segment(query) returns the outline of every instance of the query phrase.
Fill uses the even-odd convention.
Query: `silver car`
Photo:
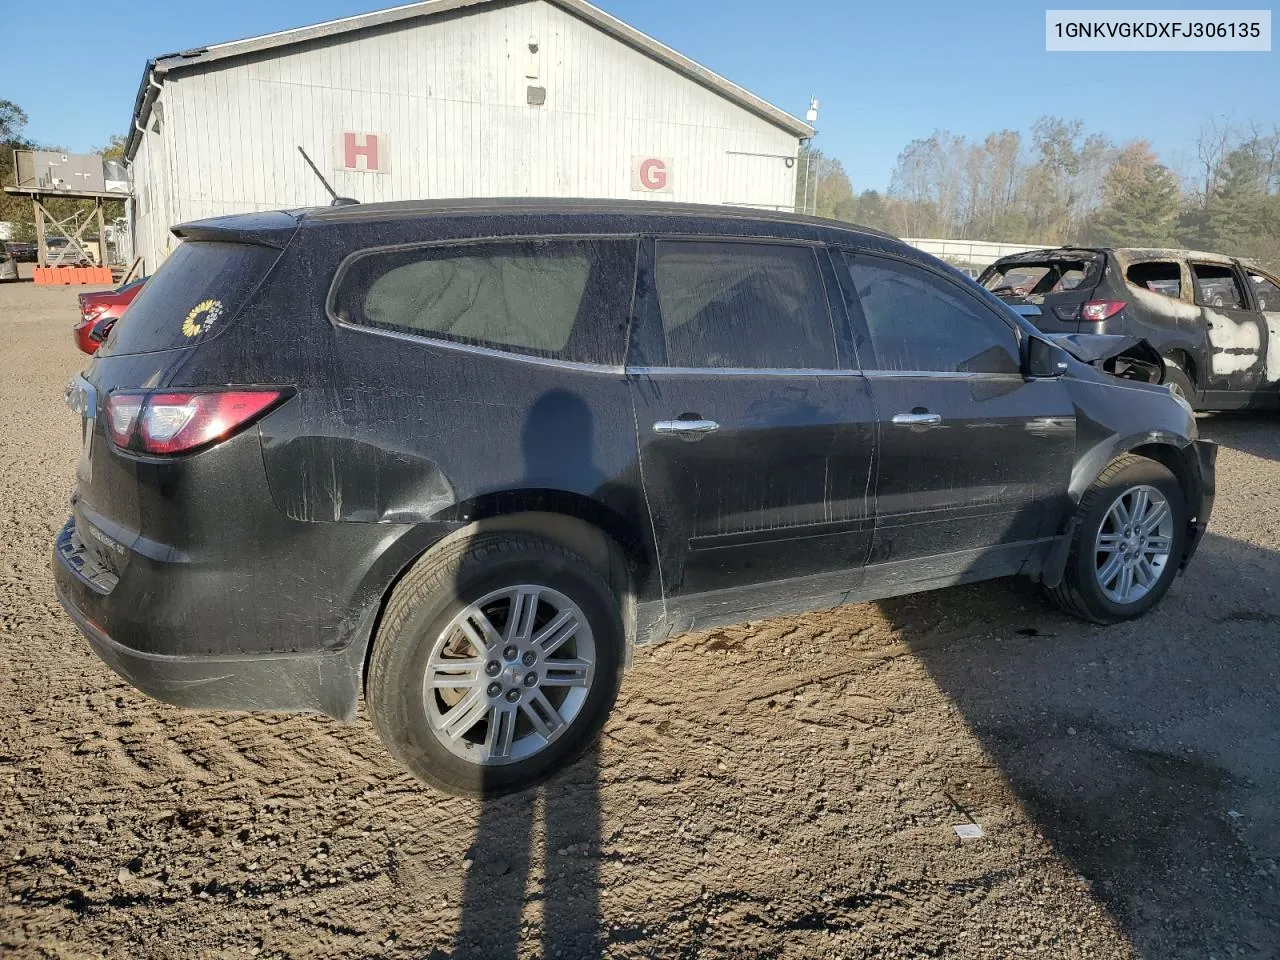
[[[0,241],[0,281],[18,280],[19,276],[17,260],[12,254],[4,241]]]

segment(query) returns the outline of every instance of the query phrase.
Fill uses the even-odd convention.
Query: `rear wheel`
[[[1173,392],[1183,398],[1190,404],[1194,405],[1197,391],[1193,382],[1180,364],[1176,361],[1165,357],[1165,365],[1166,369],[1164,382],[1169,385]]]
[[[390,752],[422,781],[456,794],[497,794],[533,785],[573,761],[594,741],[614,701],[621,677],[623,633],[617,604],[608,587],[584,559],[557,544],[534,536],[491,534],[451,543],[419,560],[394,591],[376,638],[365,695],[375,727]]]
[[[1130,453],[1113,460],[1079,502],[1073,539],[1062,583],[1048,592],[1061,608],[1077,617],[1099,623],[1112,623],[1139,617],[1155,606],[1170,588],[1186,546],[1187,514],[1184,496],[1174,475],[1160,463]]]

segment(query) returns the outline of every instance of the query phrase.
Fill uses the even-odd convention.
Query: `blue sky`
[[[938,129],[979,137],[999,128],[1026,129],[1046,112],[1081,121],[1117,141],[1144,137],[1179,173],[1192,170],[1196,129],[1210,117],[1228,118],[1238,126],[1280,124],[1280,53],[1045,53],[1044,5],[1010,0],[898,0],[809,0],[802,4],[769,0],[595,0],[607,11],[789,111],[802,116],[811,94],[821,98],[818,146],[842,160],[857,190],[886,187],[896,156],[906,143]],[[149,56],[339,17],[391,5],[373,0],[92,0],[59,0],[55,19],[41,3],[10,3],[2,19],[6,43],[0,70],[0,97],[14,100],[30,114],[28,137],[83,152],[126,130],[143,65]],[[1240,8],[1247,4],[1197,1],[1193,8]]]

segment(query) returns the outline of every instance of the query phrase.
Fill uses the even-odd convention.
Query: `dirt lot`
[[[75,291],[0,286],[0,864],[0,954],[22,957],[447,957],[491,956],[626,957],[1278,957],[1280,942],[1280,417],[1204,417],[1201,431],[1222,443],[1217,512],[1199,557],[1159,610],[1140,623],[1103,630],[1053,614],[1028,584],[998,582],[682,638],[640,655],[598,753],[536,794],[484,804],[433,795],[392,765],[365,722],[350,727],[315,717],[191,713],[144,699],[95,660],[53,597],[48,569],[51,540],[66,516],[78,436],[61,391],[81,363],[69,337]],[[987,836],[961,842],[951,828],[972,818]]]

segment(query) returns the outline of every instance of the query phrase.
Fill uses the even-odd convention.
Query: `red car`
[[[74,334],[77,346],[83,353],[94,354],[109,332],[111,327],[141,290],[146,278],[140,278],[113,290],[97,292],[81,293],[79,299],[81,318],[74,326]]]

